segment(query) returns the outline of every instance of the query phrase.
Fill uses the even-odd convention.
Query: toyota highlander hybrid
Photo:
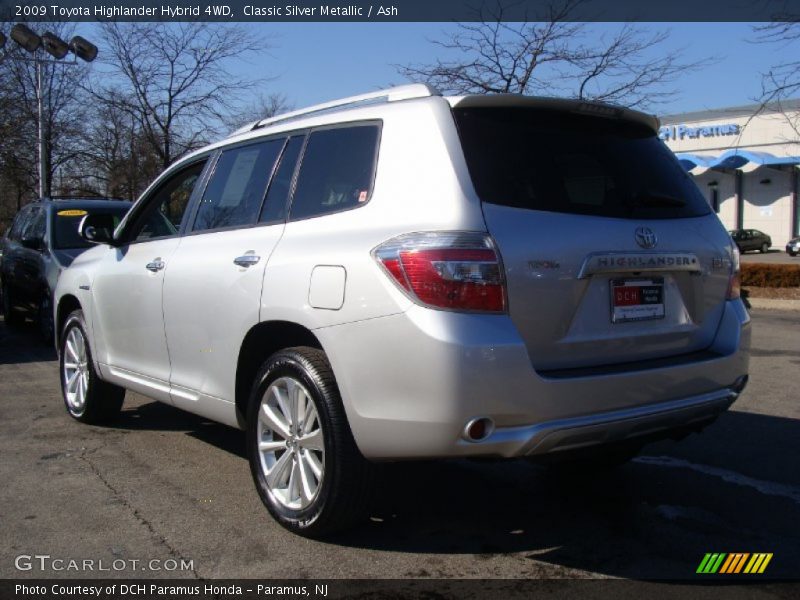
[[[69,415],[83,422],[101,422],[119,413],[126,388],[244,431],[255,488],[272,515],[288,529],[311,537],[348,527],[363,515],[377,461],[456,457],[565,457],[577,451],[594,458],[629,455],[647,441],[701,429],[729,407],[747,384],[750,318],[739,296],[739,257],[737,248],[697,188],[658,136],[658,119],[633,110],[591,102],[506,95],[445,97],[426,85],[414,84],[336,101],[256,122],[170,166],[145,192],[116,229],[108,217],[89,215],[81,225],[82,236],[98,245],[78,257],[59,280],[55,307],[63,396]]]

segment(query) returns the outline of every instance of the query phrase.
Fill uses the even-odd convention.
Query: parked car
[[[444,97],[425,85],[409,85],[337,101],[257,122],[174,163],[147,189],[113,235],[103,218],[86,217],[82,235],[100,245],[78,257],[62,276],[56,291],[62,392],[68,414],[83,422],[111,419],[120,411],[126,388],[244,431],[254,485],[270,513],[289,530],[308,536],[320,536],[354,523],[363,513],[375,461],[465,457],[533,457],[589,450],[593,458],[630,456],[647,440],[698,431],[730,406],[748,382],[749,316],[740,298],[738,251],[701,193],[657,135],[658,119],[632,110],[589,102],[505,95]]]
[[[6,324],[15,325],[25,318],[25,311],[34,317],[45,340],[53,341],[53,294],[59,274],[73,261],[75,257],[91,245],[78,234],[79,223],[88,214],[111,215],[118,223],[131,206],[129,202],[100,199],[64,199],[58,198],[31,203],[22,208],[15,218],[5,236],[0,242],[0,284],[2,288],[3,313]]]
[[[795,237],[790,239],[786,246],[786,252],[791,256],[797,256],[800,251],[800,237]]]
[[[772,245],[772,241],[770,236],[758,230],[752,229],[742,229],[729,232],[741,253],[753,250],[757,250],[763,253],[767,253],[769,249]]]

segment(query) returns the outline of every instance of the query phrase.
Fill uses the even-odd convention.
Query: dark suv
[[[2,303],[4,319],[7,325],[19,324],[24,318],[23,310],[33,315],[39,326],[43,337],[48,341],[52,338],[53,330],[52,296],[60,272],[71,264],[72,260],[91,245],[78,235],[78,225],[87,214],[109,214],[117,224],[127,212],[131,204],[125,201],[102,199],[72,199],[48,199],[31,203],[20,210],[4,238],[0,239],[0,282],[2,289]]]
[[[752,229],[742,229],[729,232],[732,238],[738,247],[741,253],[753,250],[757,250],[763,253],[767,253],[769,249],[772,245],[772,241],[770,236],[758,230]]]

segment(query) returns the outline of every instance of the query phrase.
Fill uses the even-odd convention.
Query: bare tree
[[[223,118],[223,122],[226,128],[231,131],[235,130],[249,123],[273,117],[292,110],[293,106],[284,94],[280,93],[272,93],[270,94],[261,94],[248,106],[227,117]]]
[[[775,15],[776,21],[754,27],[757,42],[769,44],[775,47],[778,55],[786,58],[771,66],[762,76],[762,80],[759,112],[763,111],[768,104],[781,110],[781,103],[800,94],[800,59],[796,58],[800,55],[800,13],[781,12]],[[796,112],[782,111],[787,122],[794,132],[796,139],[800,139],[800,117]]]
[[[457,24],[455,31],[443,39],[432,41],[449,56],[430,64],[397,66],[398,71],[409,80],[425,81],[447,93],[507,93],[561,95],[617,103],[632,107],[645,108],[670,100],[676,92],[668,86],[682,73],[704,66],[708,61],[683,62],[679,53],[662,49],[669,36],[667,32],[650,33],[630,24],[622,25],[614,34],[594,36],[590,24],[570,21],[585,0],[555,0],[542,6],[541,21],[505,22],[504,18],[510,5],[498,0],[495,5],[478,7],[475,22]]]
[[[15,45],[9,45],[4,59],[0,64],[0,174],[2,188],[3,218],[7,218],[28,201],[37,197],[38,170],[37,137],[38,120],[35,64],[29,61],[30,55]],[[58,188],[58,182],[54,176],[68,171],[74,167],[81,152],[81,136],[87,116],[87,106],[79,84],[86,77],[89,67],[83,63],[72,64],[68,59],[59,63],[50,62],[42,65],[45,100],[45,162],[52,188]],[[69,38],[72,32],[63,24],[47,24],[47,29],[63,38]]]
[[[99,102],[111,105],[119,112],[128,114],[159,158],[162,167],[166,167],[178,156],[207,142],[209,135],[215,133],[210,123],[220,123],[223,117],[236,109],[239,102],[258,82],[259,78],[244,78],[232,76],[228,66],[231,59],[239,59],[265,51],[268,46],[265,40],[256,37],[241,27],[196,22],[171,24],[149,23],[109,23],[102,29],[107,53],[105,63],[107,69],[102,81],[95,79],[90,89]],[[105,84],[110,73],[113,83]]]

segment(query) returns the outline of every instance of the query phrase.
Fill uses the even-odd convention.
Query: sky
[[[281,92],[297,108],[407,82],[397,71],[394,65],[431,62],[440,51],[430,40],[442,37],[442,32],[451,31],[455,25],[446,23],[251,23],[245,25],[254,34],[267,37],[272,47],[269,53],[248,60],[231,63],[230,68],[234,74],[270,78],[259,91],[264,93]],[[667,103],[652,109],[661,115],[750,104],[759,97],[761,73],[771,65],[785,58],[775,46],[755,43],[751,23],[652,23],[640,25],[654,31],[669,30],[670,38],[660,51],[682,51],[683,59],[688,62],[714,57],[717,61],[699,71],[686,73],[674,84],[680,93]],[[600,35],[618,29],[622,24],[598,23],[589,26]],[[94,24],[78,24],[78,32],[90,38]]]

